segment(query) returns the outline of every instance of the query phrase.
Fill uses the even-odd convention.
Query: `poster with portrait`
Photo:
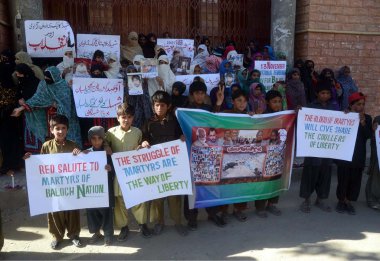
[[[190,70],[191,59],[190,57],[180,56],[179,59],[178,65],[177,72],[185,73]]]
[[[187,141],[190,160],[190,167],[195,189],[194,200],[194,208],[201,208],[219,205],[243,202],[274,197],[289,188],[294,146],[295,115],[294,111],[286,111],[275,113],[251,116],[242,114],[212,113],[200,110],[184,109],[177,109],[176,114]]]
[[[190,39],[176,39],[158,38],[157,41],[157,45],[162,46],[164,49],[168,57],[169,61],[171,61],[173,57],[174,54],[177,54],[179,56],[189,57],[191,59],[195,58],[194,57],[194,40]]]
[[[157,59],[151,58],[145,58],[140,60],[141,70],[141,71],[143,78],[154,78],[158,76],[158,68]]]
[[[89,78],[91,77],[90,72],[91,63],[91,59],[83,58],[74,58],[74,65],[73,72],[73,76],[79,78]]]
[[[235,80],[236,76],[235,73],[231,72],[230,72],[223,74],[223,79],[225,83],[225,85],[228,89],[229,88],[235,83],[236,79]]]
[[[128,89],[129,96],[130,95],[139,95],[143,94],[143,85],[142,87],[143,81],[143,74],[139,73],[131,73],[127,75]]]
[[[67,21],[55,20],[25,20],[25,37],[27,52],[31,57],[63,57],[65,48],[69,47],[71,48],[75,47],[75,41],[72,29],[70,25]]]

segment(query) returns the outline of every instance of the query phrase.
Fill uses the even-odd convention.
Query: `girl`
[[[286,93],[288,100],[288,109],[289,109],[293,110],[306,105],[306,98],[304,89],[304,85],[300,79],[300,70],[297,68],[293,68],[293,70],[289,73],[287,82]]]
[[[336,110],[341,110],[341,103],[343,95],[343,91],[341,86],[339,82],[337,82],[334,76],[334,73],[331,69],[327,68],[326,68],[322,70],[322,71],[319,78],[320,81],[326,81],[330,82],[331,88],[331,93],[332,97],[331,98],[332,102],[334,105]]]
[[[252,83],[250,87],[249,102],[250,110],[256,114],[260,114],[262,113],[266,110],[266,106],[265,95],[263,91],[262,92],[263,87],[261,83]]]
[[[337,80],[341,85],[343,90],[342,105],[342,110],[346,110],[348,107],[348,99],[351,94],[358,91],[358,88],[356,84],[352,78],[350,74],[351,74],[350,68],[348,66],[344,66],[340,68]]]

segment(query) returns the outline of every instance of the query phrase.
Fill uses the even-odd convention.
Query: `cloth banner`
[[[78,117],[87,118],[117,118],[117,106],[123,103],[124,88],[122,79],[85,78],[81,78],[73,77],[73,92],[76,109]]]
[[[107,163],[105,151],[99,152],[91,152],[87,154],[82,153],[76,156],[71,153],[48,154],[40,155],[33,155],[25,161],[26,167],[26,174],[30,213],[31,216],[52,212],[80,209],[108,207],[109,201],[107,171],[104,169]]]
[[[294,145],[294,129],[295,115],[294,111],[287,111],[269,114],[251,116],[243,114],[211,113],[202,110],[178,108],[176,114],[187,141],[190,158],[190,167],[195,189],[193,198],[188,201],[195,203],[194,208],[199,208],[271,198],[279,195],[281,191],[288,190],[290,183]]]
[[[268,91],[269,91],[277,81],[285,81],[286,79],[286,68],[287,64],[286,61],[255,61],[255,69],[259,70],[261,73],[260,81],[265,87],[267,92]]]
[[[120,60],[120,35],[109,35],[87,34],[77,34],[77,58],[87,58],[92,60],[93,54],[96,50],[100,50],[104,52],[105,57],[106,61],[112,53]]]
[[[74,34],[70,25],[67,21],[51,20],[25,20],[25,33],[27,52],[31,57],[63,57],[65,47],[70,47],[74,48],[75,46]]]
[[[318,157],[323,158],[338,159],[347,161],[351,161],[352,159],[355,146],[359,123],[359,117],[358,113],[346,113],[338,111],[325,110],[319,109],[303,108],[298,112],[297,127],[297,157]]]
[[[143,149],[132,151],[121,152],[112,154],[112,158],[119,184],[121,188],[126,207],[129,208],[141,203],[151,200],[176,195],[192,194],[190,171],[187,153],[186,143],[179,140],[164,143],[153,146],[149,149]]]
[[[164,49],[168,57],[169,61],[171,61],[173,57],[173,53],[174,51],[178,51],[179,52],[179,56],[190,57],[192,61],[194,57],[194,40],[188,39],[174,39],[158,38],[157,41],[157,45],[162,46]]]
[[[219,73],[217,74],[209,74],[189,75],[176,75],[176,81],[180,81],[184,83],[186,86],[186,90],[184,93],[184,95],[188,95],[189,93],[189,88],[195,77],[199,76],[200,77],[203,79],[207,87],[207,92],[209,95],[211,91],[214,87],[218,87],[218,84],[220,80],[220,75]]]

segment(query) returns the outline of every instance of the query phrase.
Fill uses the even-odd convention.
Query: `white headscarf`
[[[198,64],[202,69],[202,71],[205,71],[206,67],[206,59],[209,55],[207,48],[207,46],[203,44],[202,44],[198,46],[197,51],[198,49],[198,54],[196,55],[191,63],[191,65],[195,65]],[[201,52],[199,52],[200,49],[204,50]]]
[[[141,63],[141,60],[145,58],[143,55],[135,55],[133,59],[133,64],[136,68],[138,72],[139,71],[140,73],[141,64],[138,65],[134,63],[137,62]]]
[[[104,72],[108,79],[109,78],[115,79],[119,78],[123,78],[122,77],[120,73],[121,65],[116,56],[117,55],[111,54],[109,58],[108,65],[109,65],[109,69],[108,70]],[[110,63],[110,61],[111,59],[115,61],[115,62]]]
[[[169,64],[158,64],[158,72],[158,76],[163,79],[164,83],[164,90],[170,94],[171,94],[172,90],[172,86],[175,81],[175,76],[170,67],[169,62],[167,55],[161,55],[158,59],[158,63],[161,61],[164,61],[168,63]]]

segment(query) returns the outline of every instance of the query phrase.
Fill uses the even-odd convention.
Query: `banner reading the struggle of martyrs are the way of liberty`
[[[198,208],[270,198],[278,196],[280,192],[289,189],[294,145],[294,129],[295,115],[294,111],[287,111],[269,114],[251,116],[241,114],[211,113],[201,110],[177,109],[176,114],[187,141],[190,158],[190,168],[194,186],[193,197],[190,201],[190,205],[194,202],[194,207]]]

